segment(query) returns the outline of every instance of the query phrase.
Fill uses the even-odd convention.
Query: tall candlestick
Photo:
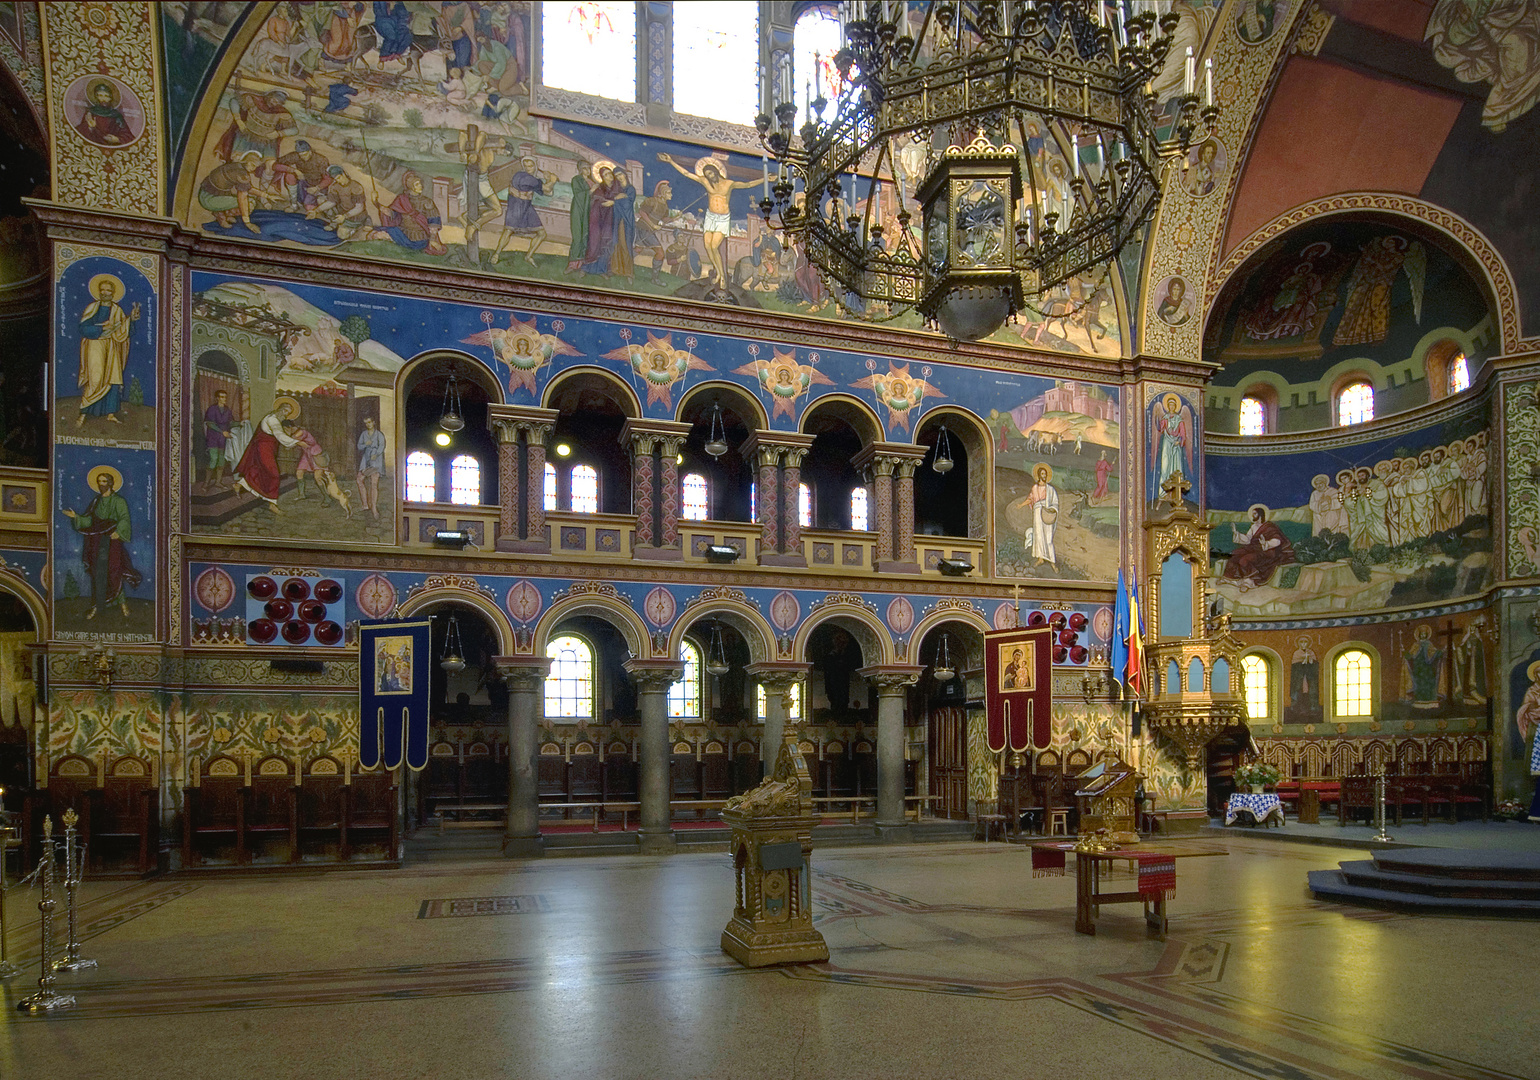
[[[1213,106],[1213,58],[1207,58],[1204,63],[1205,83],[1205,106]]]
[[[768,159],[767,155],[762,153],[762,197],[768,197],[768,191],[769,187],[768,178]]]
[[[1190,95],[1194,93],[1195,77],[1195,60],[1192,46],[1187,46],[1186,51],[1184,77],[1184,93]]]

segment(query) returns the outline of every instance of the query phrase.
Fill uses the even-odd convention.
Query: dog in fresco
[[[325,497],[329,497],[343,509],[347,518],[351,519],[351,507],[349,495],[342,489],[329,466],[323,466],[317,470],[314,476],[315,483]]]

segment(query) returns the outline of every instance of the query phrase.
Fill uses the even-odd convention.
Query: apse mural
[[[275,5],[253,35],[230,80],[189,124],[188,153],[179,182],[181,211],[189,225],[217,236],[639,293],[834,318],[841,314],[798,244],[763,218],[756,207],[772,179],[757,150],[747,154],[636,134],[622,103],[593,99],[582,115],[616,114],[614,129],[532,115],[531,4],[431,2],[413,5]],[[1122,354],[1118,269],[1104,266],[1047,293],[991,340],[1038,349],[1111,356]],[[228,12],[198,13],[208,5],[171,5],[165,25],[173,126],[179,129],[190,92],[229,33]],[[917,245],[918,213],[906,235],[892,182],[873,195],[853,183],[817,209],[827,215],[868,214],[893,244]],[[1072,170],[1062,133],[1033,129],[1024,148],[1056,200],[1068,203]],[[1213,19],[1205,4],[1181,5],[1196,43]],[[923,160],[910,153],[897,166],[913,192]],[[752,115],[743,116],[735,137],[744,149],[753,146]],[[920,317],[909,312],[891,324],[920,331]],[[546,95],[589,102],[583,95],[535,88]],[[547,56],[548,71],[566,61]]]
[[[1217,557],[1214,587],[1235,614],[1245,616],[1289,616],[1435,603],[1481,591],[1490,581],[1492,544],[1489,521],[1488,438],[1482,411],[1475,407],[1435,425],[1381,438],[1348,443],[1337,441],[1317,449],[1249,455],[1209,452],[1209,483],[1211,546]]]

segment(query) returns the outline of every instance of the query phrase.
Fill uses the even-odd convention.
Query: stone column
[[[504,856],[517,858],[539,856],[544,853],[544,842],[539,830],[538,769],[537,761],[540,696],[550,663],[549,659],[529,657],[497,657],[497,671],[509,690],[508,718],[509,722],[509,800],[505,833],[502,848]]]
[[[525,427],[527,480],[525,496],[526,502],[526,541],[548,545],[544,540],[545,516],[544,491],[547,441],[554,429],[553,425],[530,424]]]
[[[783,454],[782,484],[785,491],[785,514],[781,552],[787,555],[802,555],[802,540],[800,514],[800,465],[807,451],[802,448],[787,448]]]
[[[858,673],[878,691],[877,746],[878,799],[876,825],[879,838],[886,840],[902,840],[907,834],[908,822],[904,814],[904,774],[905,710],[908,687],[915,684],[922,668],[906,666],[882,666],[859,669]]]
[[[515,420],[491,416],[488,421],[497,438],[498,450],[499,526],[496,545],[499,550],[508,550],[504,545],[505,541],[519,540],[521,484],[520,479],[520,424]]]
[[[796,683],[804,683],[811,665],[807,663],[766,661],[753,663],[747,666],[746,673],[766,690],[766,713],[760,745],[760,752],[763,775],[769,775],[773,770],[789,717],[791,701],[790,696]],[[806,711],[804,707],[803,720],[797,723],[806,722]]]
[[[872,510],[875,520],[872,524],[876,533],[876,547],[875,560],[878,566],[893,562],[893,482],[894,460],[884,456],[875,456],[871,459],[872,479]]]
[[[679,544],[678,524],[680,507],[680,482],[677,459],[684,440],[676,438],[666,437],[660,440],[661,457],[660,512],[658,547],[677,548]]]
[[[678,849],[671,825],[671,777],[670,746],[666,697],[668,688],[683,675],[683,666],[676,661],[649,661],[633,659],[623,665],[637,686],[641,729],[639,744],[639,851],[643,854],[669,854]]]
[[[780,539],[779,516],[780,499],[779,468],[780,448],[773,446],[761,445],[754,437],[745,446],[744,452],[757,466],[757,501],[758,517],[762,535],[760,561],[766,556],[778,554]]]
[[[633,456],[633,488],[632,511],[636,517],[636,528],[635,547],[655,547],[653,486],[654,478],[653,454],[656,440],[650,435],[639,434],[632,438]]]
[[[914,473],[918,462],[911,458],[899,459],[895,464],[893,519],[895,561],[904,566],[916,564],[914,537],[915,514],[914,499]]]

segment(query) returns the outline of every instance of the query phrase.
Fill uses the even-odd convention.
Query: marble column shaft
[[[872,498],[875,521],[873,525],[876,535],[876,559],[878,563],[891,562],[893,558],[893,480],[894,464],[892,460],[884,457],[875,457],[872,461]]]
[[[762,531],[762,549],[768,553],[777,553],[780,549],[779,508],[780,498],[779,471],[779,449],[762,447],[757,452],[758,475],[757,480],[757,504],[759,521]]]
[[[660,458],[661,470],[660,515],[658,545],[664,547],[677,547],[679,542],[678,525],[680,502],[680,483],[677,460],[682,444],[680,439],[666,437],[660,440],[661,454]]]
[[[914,492],[915,488],[914,474],[917,463],[914,459],[900,459],[895,464],[893,520],[892,524],[896,562],[907,564],[915,562],[914,526],[915,520]]]
[[[782,474],[781,478],[785,496],[782,553],[789,554],[799,554],[802,549],[800,484],[800,464],[807,452],[797,448],[790,448],[784,451]]]
[[[878,826],[900,826],[905,823],[904,806],[904,780],[905,710],[908,687],[916,682],[915,675],[866,675],[868,681],[876,684],[878,693],[877,742],[877,809],[876,822]]]
[[[539,828],[538,756],[538,729],[540,706],[540,695],[549,666],[547,659],[521,658],[515,661],[499,657],[498,669],[509,691],[508,715],[509,727],[509,800],[503,848],[504,854],[514,858],[543,854],[544,845]]]
[[[506,419],[493,418],[492,425],[498,441],[499,538],[519,539],[519,528],[521,488],[520,465],[520,423]]]
[[[538,424],[527,424],[524,428],[526,435],[527,480],[525,494],[526,511],[525,515],[526,539],[541,540],[545,525],[545,504],[544,499],[546,452],[546,442],[553,430],[552,425]]]
[[[653,454],[656,441],[651,436],[639,435],[633,437],[633,512],[636,517],[636,547],[651,547],[655,545],[653,488],[654,474]]]
[[[642,854],[668,854],[677,848],[671,824],[671,751],[667,710],[667,689],[682,676],[683,668],[678,664],[658,666],[627,661],[626,668],[637,687],[641,729],[639,744],[639,848]]]

